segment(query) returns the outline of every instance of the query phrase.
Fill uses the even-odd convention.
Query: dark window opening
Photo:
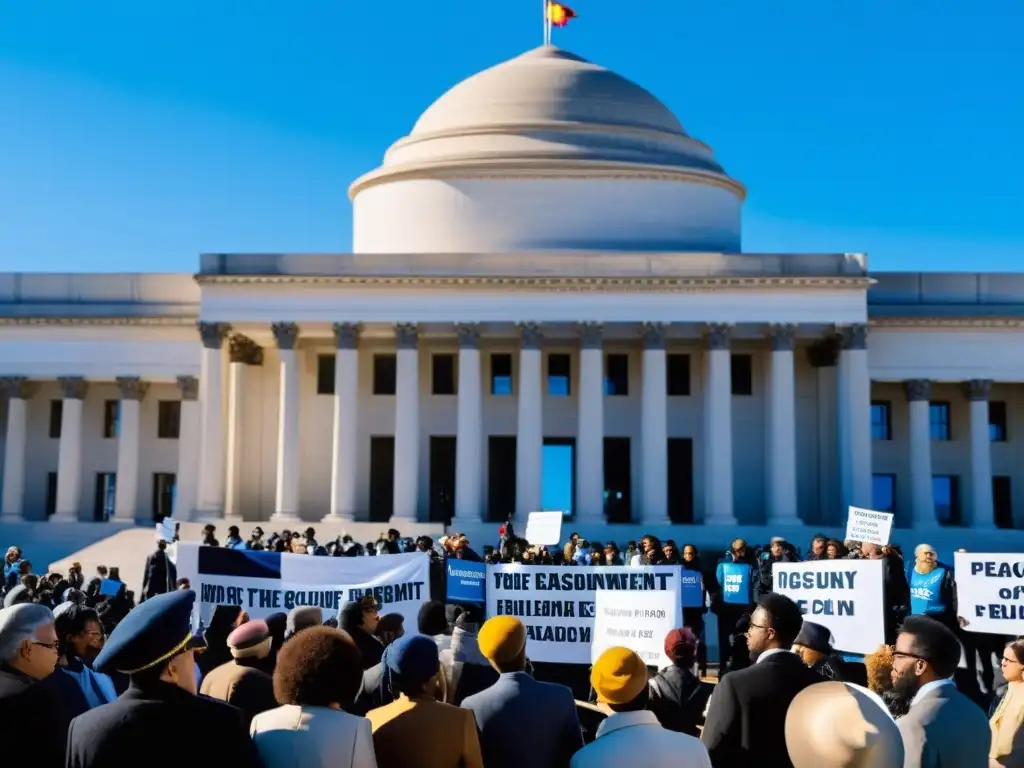
[[[177,400],[163,400],[158,402],[158,439],[179,439],[180,433],[181,401]]]
[[[452,436],[430,436],[429,453],[429,521],[449,525],[454,515],[455,507],[456,472],[456,438]]]
[[[375,354],[373,360],[373,395],[395,395],[397,378],[397,357],[393,354]]]
[[[512,373],[512,354],[491,354],[491,394],[501,396],[513,394]]]
[[[456,372],[456,359],[454,354],[434,354],[432,358],[432,395],[457,395]]]
[[[335,389],[336,355],[332,354],[317,355],[317,395],[334,395]]]
[[[606,369],[604,383],[604,395],[609,396],[628,396],[629,359],[627,354],[607,354],[605,362]]]
[[[631,519],[631,468],[630,439],[626,437],[605,437],[603,446],[604,464],[604,509],[606,520],[610,523],[628,523]]]
[[[753,395],[753,384],[752,355],[746,354],[733,354],[731,357],[731,378],[732,394],[735,396],[749,396]]]
[[[50,400],[49,426],[48,433],[50,439],[59,439],[61,435],[62,422],[63,400]]]
[[[667,354],[666,360],[667,394],[671,396],[689,396],[691,392],[690,354]]]
[[[548,396],[571,396],[571,355],[563,353],[553,353],[548,355]]]

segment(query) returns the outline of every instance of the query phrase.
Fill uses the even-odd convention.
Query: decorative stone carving
[[[360,325],[357,323],[334,323],[332,327],[334,335],[336,349],[343,350],[353,350],[358,348],[358,343],[360,331]]]
[[[122,400],[128,400],[141,401],[145,396],[149,387],[149,383],[138,377],[117,377],[116,381],[120,394]]]
[[[230,325],[226,323],[197,322],[197,326],[203,346],[208,349],[221,349],[224,340],[230,331]]]
[[[294,350],[296,346],[299,336],[299,327],[296,323],[288,322],[281,322],[272,324],[272,331],[276,341],[279,350]]]
[[[665,349],[665,338],[668,325],[664,323],[644,323],[641,330],[644,349],[661,350]]]
[[[456,329],[458,336],[458,344],[460,349],[477,349],[479,345],[479,324],[457,324]]]
[[[521,349],[540,349],[543,341],[543,331],[542,327],[539,323],[529,322],[519,324],[519,328],[521,337]]]
[[[78,376],[65,376],[57,378],[58,383],[64,399],[84,400],[88,389],[88,383],[84,377]]]
[[[578,325],[578,332],[580,339],[580,345],[581,349],[598,349],[602,348],[603,338],[603,329],[601,323],[585,322]]]
[[[841,350],[866,350],[868,328],[867,325],[861,324],[844,326],[839,330]]]
[[[963,389],[965,397],[971,401],[980,402],[989,400],[991,388],[993,383],[992,380],[982,379],[975,379],[963,383]]]
[[[724,323],[714,323],[706,325],[706,334],[708,349],[713,350],[728,350],[730,347],[730,338],[732,330],[732,325]]]
[[[23,376],[9,376],[7,377],[0,377],[0,393],[11,399],[21,399],[26,400],[31,399],[38,390],[38,383],[34,382]]]
[[[198,400],[198,393],[199,389],[197,377],[189,375],[177,376],[177,384],[181,392],[181,399],[187,401],[194,401]]]
[[[396,334],[396,344],[398,349],[417,349],[418,341],[418,326],[415,324],[397,324],[395,328]]]
[[[263,348],[247,336],[239,334],[232,334],[229,340],[229,359],[231,363],[239,363],[254,366],[260,366],[263,362]]]
[[[932,387],[932,381],[924,379],[915,379],[913,380],[907,380],[904,384],[906,394],[906,398],[909,402],[922,401],[929,401]]]
[[[773,324],[769,326],[769,335],[772,351],[793,351],[795,344],[795,339],[797,331],[797,325],[793,324]]]
[[[825,338],[821,339],[811,345],[807,349],[807,355],[809,364],[815,368],[821,368],[836,367],[840,350],[839,338],[835,336]]]

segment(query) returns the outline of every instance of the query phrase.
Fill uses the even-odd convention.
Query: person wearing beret
[[[242,723],[241,711],[231,706],[196,694],[195,652],[205,644],[191,633],[191,618],[196,595],[191,591],[176,591],[151,598],[130,612],[115,629],[93,664],[98,672],[113,670],[129,676],[130,688],[116,700],[74,718],[68,731],[66,768],[107,768],[119,766],[186,766],[190,768],[261,767],[260,759]]]
[[[599,706],[611,712],[598,728],[595,740],[574,755],[569,768],[603,768],[607,766],[642,765],[646,768],[711,768],[710,758],[704,745],[695,737],[663,728],[654,713],[649,710],[650,689],[646,664],[635,651],[622,647],[613,647],[604,651],[594,663],[591,672],[591,684],[596,694]]]
[[[269,628],[263,620],[248,621],[234,630],[226,640],[233,659],[213,670],[203,679],[201,689],[202,694],[238,707],[242,711],[244,726],[248,728],[254,715],[278,707],[274,694],[273,677],[262,668],[271,651],[272,639]]]
[[[385,657],[389,686],[400,695],[395,701],[368,712],[366,716],[372,725],[374,749],[378,768],[484,768],[477,728],[472,712],[437,701],[433,695],[440,669],[437,645],[430,636],[415,634],[402,637],[390,646]]]
[[[557,768],[568,766],[570,759],[584,744],[572,691],[565,686],[537,681],[526,672],[527,632],[521,621],[512,616],[495,616],[486,621],[478,632],[477,641],[480,652],[501,676],[491,687],[462,700],[461,707],[473,711],[480,733],[485,765],[489,768],[517,768],[523,764],[523,756],[528,755],[531,768]]]

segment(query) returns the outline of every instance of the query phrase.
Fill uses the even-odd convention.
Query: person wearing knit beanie
[[[226,641],[233,659],[210,671],[202,681],[201,693],[235,706],[242,711],[246,731],[254,715],[277,707],[273,689],[273,680],[265,665],[270,656],[273,639],[266,621],[250,620],[232,631]]]

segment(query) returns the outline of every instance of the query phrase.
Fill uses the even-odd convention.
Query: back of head
[[[527,632],[521,621],[513,616],[500,615],[488,619],[478,632],[478,647],[483,656],[502,672],[518,671],[525,663]]]
[[[962,651],[959,641],[954,633],[942,623],[924,616],[912,616],[905,620],[899,633],[913,636],[913,652],[931,665],[938,679],[947,679],[954,675],[958,667]]]
[[[405,635],[387,647],[383,660],[392,682],[392,687],[399,692],[411,696],[421,693],[425,690],[426,686],[437,674],[440,668],[438,646],[432,637],[420,634]]]
[[[434,636],[447,633],[448,625],[446,607],[444,603],[437,601],[428,601],[421,606],[418,614],[417,625],[420,634]]]
[[[756,604],[770,616],[770,626],[774,631],[778,647],[788,649],[792,646],[801,630],[803,622],[803,615],[798,605],[791,599],[775,592],[764,595]]]
[[[0,662],[9,662],[18,652],[25,640],[31,640],[38,629],[54,621],[52,612],[44,606],[30,603],[23,603],[0,610]]]
[[[890,768],[904,764],[904,749],[900,731],[881,698],[876,694],[862,687],[843,682],[822,682],[806,688],[792,701],[787,712],[785,727],[786,745],[794,768]]]
[[[328,706],[335,704],[345,705],[354,700],[362,681],[362,666],[358,649],[349,635],[342,630],[319,626],[306,629],[288,641],[279,651],[273,677],[275,698],[281,705]]]

